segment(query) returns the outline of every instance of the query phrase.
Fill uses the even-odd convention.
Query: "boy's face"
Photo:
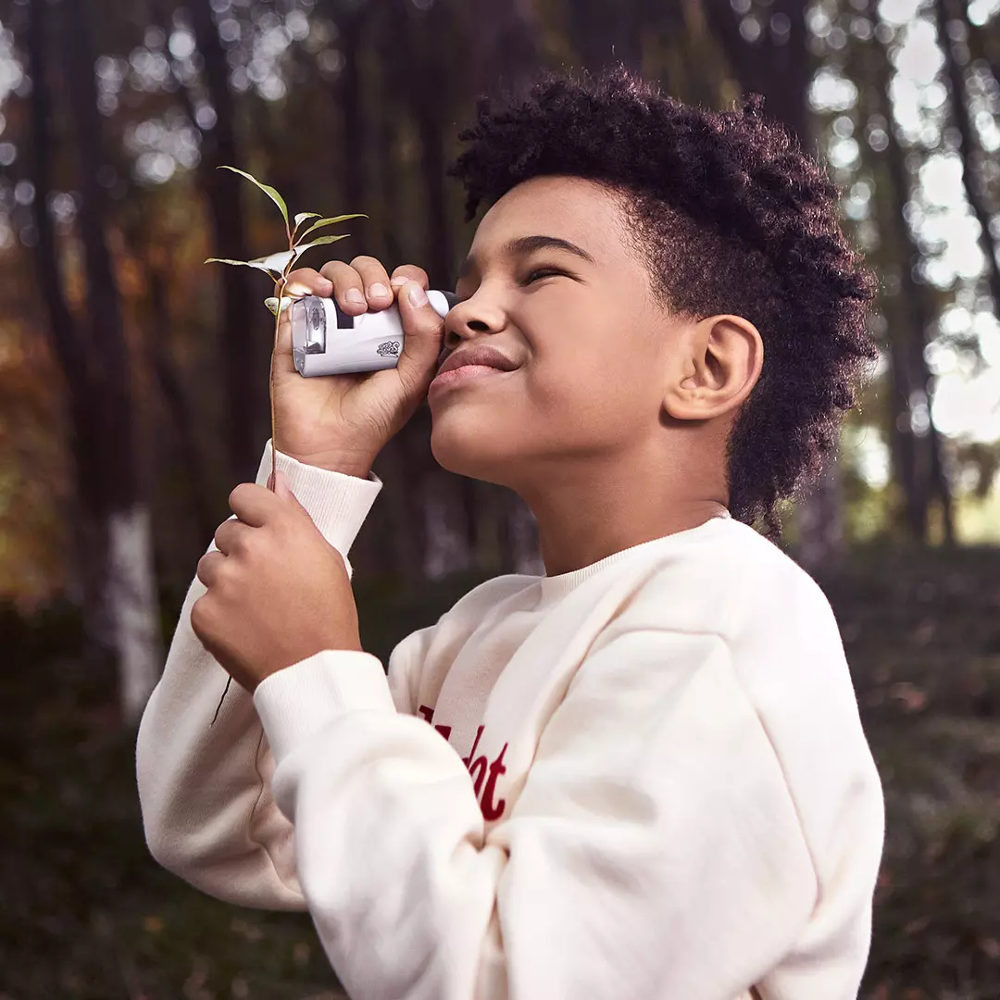
[[[572,475],[595,465],[608,467],[632,454],[650,456],[663,445],[660,421],[671,332],[677,321],[655,302],[646,270],[625,242],[618,199],[603,185],[579,177],[536,177],[513,188],[492,206],[480,223],[455,290],[461,301],[449,312],[444,346],[456,352],[485,344],[498,349],[520,367],[431,391],[428,401],[433,416],[432,451],[441,466],[456,473],[518,489],[538,481],[539,475]],[[589,255],[590,261],[565,249],[546,247],[518,251],[505,245],[511,241],[540,235],[568,241]]]

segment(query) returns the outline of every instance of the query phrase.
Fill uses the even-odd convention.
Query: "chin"
[[[506,485],[504,472],[509,477],[512,461],[515,457],[502,447],[502,442],[494,440],[490,432],[476,427],[468,422],[450,421],[446,418],[432,422],[430,442],[432,454],[439,465],[447,471],[467,477],[500,485]]]

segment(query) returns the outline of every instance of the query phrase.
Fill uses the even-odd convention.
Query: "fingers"
[[[333,282],[335,296],[342,309],[350,315],[357,315],[371,309],[375,311],[386,308],[393,303],[394,297],[386,270],[378,260],[372,257],[358,256],[349,264],[339,261],[331,261],[324,265],[321,273]]]
[[[360,276],[368,307],[377,310],[391,305],[394,299],[394,294],[390,287],[389,277],[383,265],[376,258],[362,255],[354,258],[350,265]]]
[[[211,588],[217,580],[219,571],[227,558],[219,552],[211,551],[200,557],[196,570],[196,575],[199,581],[207,588]]]
[[[237,519],[229,519],[221,524],[215,532],[214,540],[217,548],[223,555],[231,555],[247,542],[249,534],[255,529]]]
[[[429,281],[428,276],[425,270],[415,265],[409,264],[398,266],[394,271],[390,281],[390,285],[398,294],[398,290],[409,280],[417,281],[425,290],[429,288]]]
[[[282,511],[287,509],[287,503],[274,495],[270,490],[254,483],[241,483],[231,493],[229,499],[230,508],[244,524],[253,527],[261,527],[273,519]]]
[[[285,294],[291,297],[301,297],[309,295],[320,295],[329,296],[333,291],[333,284],[330,278],[311,268],[300,268],[289,273],[286,283]]]
[[[385,268],[378,259],[368,256],[357,256],[349,264],[338,260],[329,261],[319,272],[307,268],[297,269],[289,274],[286,290],[288,295],[295,297],[313,294],[334,296],[343,311],[351,315],[357,315],[371,309],[376,311],[392,304],[399,288],[409,280],[417,281],[425,290],[429,287],[429,279],[424,269],[412,264],[402,265],[395,269],[391,281]]]

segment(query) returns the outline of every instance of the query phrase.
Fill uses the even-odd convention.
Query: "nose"
[[[444,347],[449,351],[457,348],[463,341],[482,334],[499,332],[505,325],[504,315],[498,307],[491,305],[480,295],[474,295],[469,298],[458,302],[447,314],[444,338]]]

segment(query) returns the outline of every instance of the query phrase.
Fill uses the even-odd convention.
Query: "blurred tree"
[[[939,45],[944,56],[945,72],[950,93],[950,105],[951,115],[961,140],[960,156],[962,184],[967,199],[980,228],[980,241],[986,262],[986,275],[996,314],[1000,317],[1000,264],[997,253],[997,242],[991,226],[991,212],[988,205],[981,173],[975,168],[983,153],[970,117],[969,98],[965,71],[969,62],[970,52],[967,42],[971,27],[965,0],[935,0],[934,5]]]
[[[754,92],[764,95],[768,114],[782,123],[795,135],[806,152],[819,159],[825,159],[819,145],[807,98],[809,86],[816,69],[816,62],[809,50],[805,6],[796,0],[779,0],[745,15],[737,15],[728,0],[704,0],[705,15],[745,95]],[[809,488],[796,505],[799,539],[798,556],[805,565],[813,567],[841,558],[845,548],[843,502],[838,461],[839,449],[835,449],[828,457],[818,481]]]
[[[889,309],[894,418],[891,426],[892,448],[899,485],[904,497],[906,521],[911,539],[924,544],[928,539],[928,509],[934,493],[940,498],[946,540],[954,539],[950,489],[943,468],[940,439],[929,403],[930,376],[925,350],[935,319],[932,290],[916,276],[921,256],[906,219],[906,206],[910,199],[910,185],[904,152],[900,144],[889,96],[892,67],[889,57],[888,33],[876,33],[871,44],[870,67],[874,74],[871,110],[885,126],[885,169],[882,189],[892,208],[887,216],[883,201],[882,236],[894,246],[899,284],[897,300]],[[926,413],[926,424],[915,415],[918,407],[920,415]]]
[[[7,141],[29,101],[46,125],[36,129],[35,202],[12,200],[13,184],[0,190],[0,212],[38,216],[35,258],[55,355],[67,379],[66,400],[82,460],[79,495],[95,490],[99,445],[111,432],[87,359],[93,319],[84,302],[121,293],[121,319],[106,311],[103,333],[144,345],[136,375],[158,398],[136,393],[133,415],[163,453],[141,456],[172,484],[153,495],[160,577],[191,561],[185,550],[221,518],[223,488],[253,475],[267,421],[266,374],[269,345],[255,277],[240,269],[201,267],[206,255],[246,256],[262,252],[273,234],[273,220],[243,199],[240,181],[215,168],[223,162],[244,166],[269,179],[304,206],[367,211],[344,252],[374,254],[390,268],[411,261],[426,267],[432,284],[448,287],[473,231],[461,218],[463,192],[444,175],[461,127],[474,121],[476,96],[509,87],[523,92],[541,66],[596,70],[614,61],[638,68],[683,101],[719,108],[747,90],[764,94],[766,112],[786,124],[818,156],[832,148],[834,116],[849,117],[858,130],[893,120],[886,46],[855,32],[856,22],[880,20],[859,0],[798,4],[788,0],[682,0],[674,4],[566,2],[562,0],[238,0],[152,0],[145,7],[101,2],[95,8],[98,117],[82,118],[83,89],[26,91],[7,97]],[[919,168],[930,152],[889,130],[885,149],[861,143],[859,167],[831,166],[838,178],[874,180],[868,211],[881,243],[870,253],[885,281],[879,305],[889,370],[866,398],[862,423],[877,421],[890,445],[901,532],[922,541],[951,504],[944,460],[955,448],[938,434],[928,403],[932,385],[924,350],[930,338],[942,339],[940,313],[958,294],[920,279],[930,251],[905,216],[920,199]],[[420,580],[430,567],[508,572],[539,567],[533,518],[513,492],[441,470],[430,451],[430,413],[425,405],[379,458],[376,468],[390,486],[358,538],[358,574]],[[955,130],[963,133],[964,180],[987,247],[997,177],[980,141],[987,64],[1000,67],[1000,17],[972,24],[963,3],[925,0],[918,10],[937,16],[953,93]],[[70,167],[83,152],[74,123],[87,120],[104,132],[102,188],[72,194],[77,216],[57,223],[38,206],[73,193]],[[815,515],[805,534],[819,545],[814,561],[841,544],[838,484],[831,479],[801,511]],[[855,105],[829,115],[808,103],[818,69],[834,69],[859,86]],[[844,46],[829,45],[817,26],[824,18],[845,36]],[[30,324],[29,309],[8,305],[10,323]],[[49,55],[53,83],[72,66]],[[67,7],[64,0],[45,9],[55,21]],[[97,239],[103,234],[107,258],[102,266]],[[229,424],[224,436],[214,433],[215,419]]]
[[[222,164],[247,168],[248,162],[236,138],[236,107],[229,84],[228,63],[214,19],[211,0],[190,0],[188,8],[196,44],[203,61],[203,81],[209,102],[200,116],[191,109],[192,119],[202,138],[198,172],[199,184],[210,208],[212,256],[241,260],[248,251],[248,234],[241,203],[242,181],[229,172],[216,169]],[[229,455],[233,482],[253,481],[259,461],[263,414],[268,411],[266,379],[260,379],[261,364],[270,354],[270,337],[264,335],[263,313],[256,305],[262,297],[250,282],[249,271],[240,267],[215,267],[222,290],[221,354],[226,388]]]
[[[50,307],[51,337],[69,386],[73,421],[71,442],[77,467],[79,562],[91,658],[112,650],[119,666],[122,713],[127,722],[135,723],[159,675],[162,662],[148,510],[140,498],[133,430],[130,363],[124,336],[114,265],[105,236],[107,194],[101,183],[103,132],[98,114],[92,39],[82,0],[65,0],[61,7],[65,21],[49,32],[44,2],[31,3],[29,42],[35,89],[32,118],[34,146],[35,220],[39,235],[37,256],[40,276],[53,301]],[[63,294],[48,204],[52,188],[52,149],[51,122],[55,117],[49,75],[49,48],[55,44],[65,72],[63,81],[74,126],[81,196],[79,223],[84,255],[89,323],[86,328],[72,318]]]

